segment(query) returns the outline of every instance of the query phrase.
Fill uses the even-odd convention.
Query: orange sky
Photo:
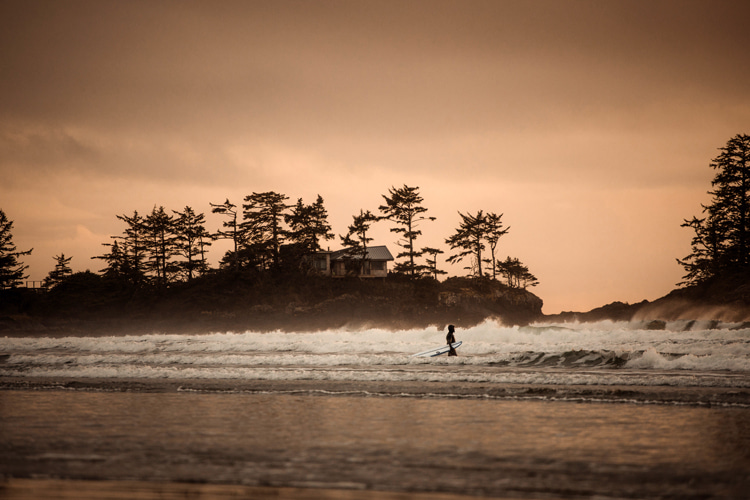
[[[410,1],[64,1],[5,0],[0,5],[0,207],[14,223],[14,241],[20,250],[35,248],[26,262],[32,279],[42,280],[54,266],[54,255],[73,256],[73,270],[100,270],[101,244],[124,229],[116,214],[148,213],[155,204],[179,211],[187,205],[207,214],[209,231],[217,230],[222,220],[210,213],[209,202],[240,201],[249,193],[273,190],[312,203],[318,193],[324,198],[334,232],[341,235],[360,209],[376,211],[391,186],[418,186],[434,223],[424,223],[419,246],[442,246],[460,222],[457,212],[500,212],[511,232],[500,240],[498,257],[518,256],[541,281],[533,291],[545,301],[544,312],[586,310],[617,300],[632,302],[660,297],[671,290],[684,273],[674,260],[687,255],[692,234],[679,223],[699,213],[714,173],[708,165],[733,135],[750,132],[750,2],[732,1]],[[376,241],[396,249],[385,222],[375,228]]]

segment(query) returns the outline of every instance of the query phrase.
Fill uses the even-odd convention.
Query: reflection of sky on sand
[[[92,393],[0,391],[3,452],[0,464],[5,476],[26,477],[33,475],[88,479],[213,482],[252,485],[461,493],[499,496],[512,492],[533,496],[567,494],[640,497],[706,495],[721,498],[747,485],[750,414],[747,410],[664,406],[547,402],[223,394]]]

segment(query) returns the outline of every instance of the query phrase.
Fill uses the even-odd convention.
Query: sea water
[[[746,498],[750,487],[750,327],[740,324],[676,322],[654,331],[645,323],[556,324],[508,327],[489,322],[457,332],[463,342],[458,357],[417,358],[411,355],[444,343],[444,332],[433,329],[399,331],[229,332],[200,335],[161,335],[49,338],[4,338],[0,344],[0,429],[0,475],[6,478],[51,478],[200,483],[306,488],[321,491],[439,493],[486,497],[555,498],[623,497],[628,498]],[[610,388],[617,388],[625,397],[602,398]],[[720,393],[719,404],[705,405],[706,397]],[[525,387],[525,392],[501,392],[498,387]],[[587,392],[580,388],[598,388],[605,392]],[[666,390],[668,397],[650,397]]]
[[[396,381],[417,381],[560,384],[701,386],[750,388],[750,325],[689,322],[669,322],[663,330],[650,330],[645,322],[605,322],[592,324],[535,325],[523,327],[506,327],[490,322],[458,332],[457,338],[463,341],[458,357],[419,358],[412,355],[443,344],[445,333],[433,328],[399,331],[374,329],[352,331],[344,329],[315,332],[233,332],[192,335],[157,334],[132,336],[0,339],[0,376],[59,378],[150,379]]]

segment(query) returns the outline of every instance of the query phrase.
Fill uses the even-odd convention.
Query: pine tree
[[[712,190],[708,192],[712,197],[711,204],[702,206],[706,217],[685,220],[681,227],[693,228],[695,235],[691,243],[693,252],[686,257],[677,261],[687,272],[681,284],[697,284],[717,277],[749,272],[750,268],[750,135],[738,135],[728,141],[727,146],[720,148],[721,154],[709,165],[718,172],[712,181]]]
[[[441,250],[436,248],[429,247],[425,247],[421,250],[423,255],[425,254],[432,257],[426,257],[427,266],[427,270],[428,274],[432,275],[434,279],[438,280],[438,275],[443,275],[448,273],[437,268],[437,255],[445,253]]]
[[[130,260],[126,252],[122,250],[117,240],[112,243],[108,243],[102,244],[111,250],[103,255],[90,258],[106,261],[107,266],[99,271],[105,278],[117,280],[122,280],[134,282],[133,277],[133,273]]]
[[[55,267],[44,280],[44,288],[52,288],[61,282],[66,278],[72,275],[72,270],[69,266],[72,257],[66,257],[62,254],[53,258],[56,262]]]
[[[267,268],[271,266],[278,268],[279,264],[280,247],[284,243],[287,233],[282,224],[285,212],[290,206],[285,203],[288,197],[280,193],[270,192],[256,193],[245,197],[243,220],[241,227],[247,238],[251,251],[258,259],[261,268]]]
[[[415,259],[421,256],[423,252],[415,250],[414,241],[423,233],[417,228],[420,221],[429,220],[434,221],[435,217],[427,217],[421,216],[428,210],[422,206],[423,199],[420,195],[417,187],[411,187],[404,185],[403,188],[393,188],[389,190],[390,197],[383,195],[386,204],[379,207],[380,212],[384,214],[384,218],[396,223],[398,225],[390,229],[391,232],[402,234],[404,239],[399,241],[398,245],[404,249],[395,258],[406,258],[408,262],[398,262],[393,270],[407,274],[413,277],[421,273],[426,267],[415,264]]]
[[[366,211],[360,210],[360,214],[353,216],[353,222],[348,228],[348,233],[344,236],[340,236],[342,244],[348,249],[345,265],[348,271],[357,274],[362,274],[368,252],[366,245],[374,239],[369,237],[368,238],[367,234],[373,222],[380,219],[368,210]]]
[[[301,245],[305,252],[309,255],[321,250],[320,239],[329,240],[334,238],[328,219],[328,214],[324,206],[322,197],[318,195],[316,202],[310,205],[305,205],[300,197],[290,214],[285,215],[285,221],[290,229],[288,235],[289,239]]]
[[[12,234],[13,222],[9,220],[3,210],[0,208],[0,289],[17,287],[25,279],[29,277],[23,273],[29,268],[19,261],[18,257],[26,255],[30,255],[33,249],[25,251],[18,251],[13,242]]]
[[[154,206],[152,213],[147,216],[144,223],[148,253],[148,268],[153,274],[157,286],[165,286],[169,284],[177,270],[172,258],[178,254],[177,245],[177,239],[175,235],[175,219],[167,213],[162,205],[158,209]]]
[[[538,279],[529,271],[528,267],[521,263],[519,259],[508,256],[505,261],[498,261],[496,265],[498,273],[505,277],[507,285],[512,288],[525,288],[538,285]]]
[[[127,224],[125,231],[123,236],[112,236],[115,242],[119,241],[118,252],[125,256],[125,262],[118,264],[120,268],[117,272],[134,284],[140,284],[144,281],[145,275],[145,266],[144,262],[147,255],[146,229],[145,220],[137,211],[134,211],[132,216],[118,215],[116,217]],[[112,260],[105,255],[102,260]],[[103,244],[111,248],[113,244]]]
[[[227,221],[226,219],[221,226],[227,229],[223,230],[219,230],[211,237],[214,239],[233,239],[233,252],[229,252],[225,255],[224,262],[230,262],[230,266],[236,271],[239,267],[239,251],[245,240],[244,235],[238,224],[236,205],[227,200],[222,204],[217,204],[209,203],[212,208],[212,213],[215,213],[227,216]]]
[[[495,253],[499,240],[499,238],[508,233],[510,228],[503,228],[502,219],[503,214],[496,214],[492,212],[487,212],[485,219],[485,229],[486,233],[485,238],[490,246],[491,258],[486,260],[492,271],[492,280],[496,279],[496,260]]]
[[[482,210],[479,210],[476,215],[458,213],[462,220],[460,225],[455,234],[445,240],[452,250],[460,249],[459,252],[448,257],[446,262],[453,263],[462,261],[468,257],[473,258],[469,265],[464,268],[477,277],[482,277],[482,252],[485,248],[486,226],[486,217]]]
[[[186,206],[182,212],[173,211],[176,217],[174,221],[176,254],[184,259],[176,263],[178,271],[183,277],[189,281],[197,275],[205,273],[208,268],[206,256],[206,247],[211,245],[211,237],[205,228],[205,215],[195,213],[191,207]]]

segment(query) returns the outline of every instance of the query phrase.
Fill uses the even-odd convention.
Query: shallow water
[[[553,402],[258,394],[213,394],[46,391],[0,391],[0,474],[6,477],[60,477],[78,479],[168,481],[414,492],[440,492],[486,496],[553,497],[730,498],[743,496],[750,486],[750,413],[747,409]]]
[[[203,335],[160,335],[48,338],[0,338],[0,377],[44,378],[48,379],[95,378],[118,380],[126,378],[183,380],[187,379],[293,381],[298,380],[343,381],[483,382],[495,384],[520,383],[524,384],[657,386],[750,389],[750,329],[746,325],[675,322],[667,324],[665,330],[649,330],[643,322],[551,325],[540,325],[518,328],[488,322],[457,333],[463,342],[458,357],[420,358],[411,354],[444,344],[444,333],[431,328],[395,332],[375,329],[359,331],[337,330],[292,333],[270,332],[215,333]]]

